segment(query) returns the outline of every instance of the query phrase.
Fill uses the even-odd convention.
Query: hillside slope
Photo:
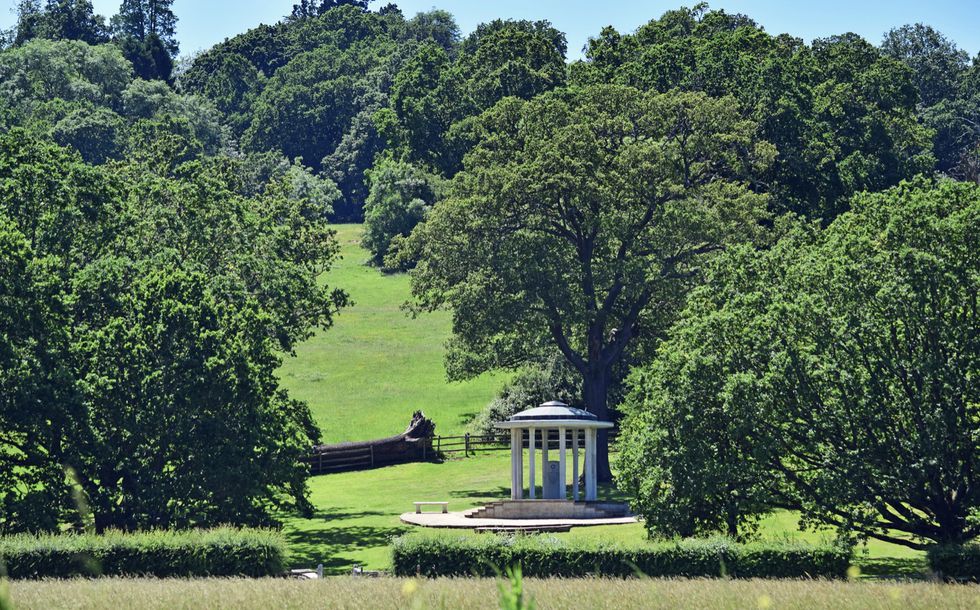
[[[355,304],[337,315],[334,328],[321,332],[298,348],[296,357],[287,359],[280,371],[281,380],[293,397],[308,402],[327,443],[377,438],[399,433],[406,427],[414,410],[421,409],[436,423],[439,435],[463,433],[466,424],[492,397],[505,378],[486,375],[470,382],[447,383],[443,362],[444,344],[450,333],[449,313],[439,312],[413,318],[400,308],[410,295],[408,278],[405,274],[385,275],[363,263],[369,256],[360,245],[361,225],[337,225],[338,237],[342,245],[342,258],[326,276],[329,285],[344,288],[351,296]]]

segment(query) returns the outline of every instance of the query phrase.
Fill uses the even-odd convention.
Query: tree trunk
[[[583,390],[583,396],[587,410],[597,416],[599,420],[608,420],[607,394],[609,383],[609,374],[604,371],[593,371],[585,375]],[[599,482],[612,482],[612,477],[609,458],[608,430],[599,429],[597,436],[596,456],[597,460],[597,478]]]

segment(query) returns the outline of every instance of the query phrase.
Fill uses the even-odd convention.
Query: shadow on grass
[[[457,490],[449,492],[449,496],[453,498],[488,498],[505,499],[510,497],[510,488],[505,486],[499,486],[497,487],[480,490]]]
[[[462,426],[467,426],[474,421],[479,414],[479,412],[466,412],[458,415],[458,424]]]
[[[853,563],[860,568],[862,577],[877,579],[910,579],[921,580],[929,578],[928,564],[925,557],[865,557],[858,554]]]
[[[409,527],[356,525],[348,522],[366,517],[386,516],[386,513],[375,511],[345,512],[341,511],[320,511],[310,520],[312,527],[287,531],[286,537],[291,553],[290,563],[296,567],[314,567],[319,563],[323,564],[325,572],[331,574],[349,573],[355,562],[342,555],[361,549],[387,546],[392,538],[406,532]]]

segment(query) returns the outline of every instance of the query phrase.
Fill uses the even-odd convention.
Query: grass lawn
[[[318,512],[312,519],[289,517],[286,522],[286,534],[292,553],[291,564],[300,567],[313,567],[322,562],[326,571],[335,574],[348,573],[354,563],[373,569],[389,568],[389,540],[413,527],[400,523],[399,514],[413,510],[412,502],[419,500],[446,500],[452,512],[478,506],[509,496],[509,452],[504,451],[438,463],[415,463],[372,470],[311,477],[312,501]],[[923,553],[889,543],[870,541],[867,546],[856,548],[856,562],[865,576],[921,576],[926,567]],[[646,543],[646,532],[641,524],[614,526],[578,527],[567,533],[551,535],[572,539],[598,539],[628,545]],[[778,538],[789,536],[815,541],[829,537],[831,533],[799,532],[794,514],[782,510],[762,521],[760,532],[763,537]],[[602,497],[615,496],[615,490],[605,489],[599,491]],[[478,535],[466,530],[457,530],[462,535]]]
[[[400,307],[409,295],[406,275],[385,275],[363,264],[368,254],[359,246],[360,225],[338,226],[343,258],[327,276],[327,281],[350,292],[356,304],[338,316],[335,327],[321,333],[298,348],[296,357],[283,364],[281,378],[294,397],[308,401],[327,442],[376,438],[401,432],[415,409],[423,409],[442,434],[462,433],[469,418],[490,400],[505,378],[487,376],[465,383],[447,383],[443,367],[443,346],[450,333],[448,315],[444,312],[411,319]],[[418,500],[449,500],[451,510],[461,510],[509,496],[509,451],[438,463],[417,463],[372,470],[314,477],[310,478],[311,498],[318,511],[312,519],[287,516],[286,528],[295,566],[312,567],[322,562],[329,573],[346,573],[355,562],[373,570],[389,566],[388,541],[409,528],[397,519]],[[887,543],[871,542],[866,549],[858,549],[858,563],[868,575],[918,573],[924,568],[923,554]],[[646,534],[641,525],[577,528],[561,536],[591,538],[642,544]],[[820,537],[828,534],[797,532],[795,516],[782,511],[765,520],[760,529],[764,536]],[[603,495],[608,497],[616,492],[606,489]]]
[[[348,291],[355,304],[336,316],[334,327],[320,333],[297,348],[297,357],[288,359],[280,370],[281,380],[293,397],[308,402],[327,443],[378,438],[401,433],[409,423],[413,411],[420,409],[437,424],[437,433],[445,435],[462,434],[466,424],[495,394],[506,377],[486,375],[468,382],[448,383],[443,365],[444,344],[450,335],[450,317],[446,311],[413,318],[401,308],[410,295],[408,278],[405,274],[386,275],[364,264],[369,254],[359,245],[361,225],[337,225],[342,258],[326,276],[325,282]]]
[[[379,610],[408,608],[431,609],[470,609],[497,608],[498,583],[488,579],[442,579],[426,581],[389,578],[376,579],[335,577],[317,581],[296,581],[277,579],[237,580],[204,579],[190,580],[119,579],[19,582],[12,583],[12,595],[18,609],[112,609],[136,607],[149,609],[332,608]],[[541,609],[591,608],[639,609],[656,608],[784,608],[814,610],[845,608],[889,609],[977,608],[978,586],[952,586],[930,583],[858,583],[842,581],[700,580],[600,580],[592,579],[540,580],[528,579],[525,583],[527,593]]]

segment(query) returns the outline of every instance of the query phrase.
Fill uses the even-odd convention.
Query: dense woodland
[[[349,302],[342,288],[317,283],[337,253],[330,223],[364,222],[364,242],[380,272],[411,272],[415,312],[451,308],[454,327],[445,362],[451,380],[502,369],[519,372],[482,419],[483,425],[537,400],[557,396],[621,422],[619,480],[654,535],[751,534],[755,519],[777,507],[798,510],[807,523],[832,523],[845,538],[874,536],[913,546],[970,540],[980,534],[980,321],[980,65],[941,33],[923,24],[899,26],[872,42],[850,33],[812,41],[767,32],[748,16],[698,6],[670,11],[628,34],[604,27],[588,43],[582,60],[569,62],[565,35],[545,21],[494,20],[464,35],[447,11],[403,15],[396,5],[338,0],[300,3],[278,23],[258,26],[195,56],[179,57],[171,0],[125,0],[110,20],[95,14],[89,0],[22,0],[17,27],[3,35],[0,63],[0,532],[52,530],[67,525],[130,529],[266,522],[279,506],[308,510],[301,456],[319,437],[306,406],[289,398],[274,374],[282,359]],[[603,441],[599,476],[612,475]]]

